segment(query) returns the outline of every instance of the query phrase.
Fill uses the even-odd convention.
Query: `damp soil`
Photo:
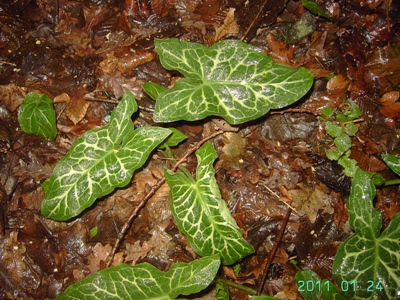
[[[382,153],[399,154],[400,26],[399,2],[382,0],[316,1],[328,17],[319,17],[307,11],[299,1],[239,0],[213,0],[199,1],[177,0],[89,0],[83,1],[5,0],[0,5],[0,299],[54,299],[71,284],[106,267],[110,253],[131,213],[163,176],[163,169],[172,165],[160,152],[154,152],[145,165],[135,173],[129,184],[100,199],[76,218],[67,222],[56,222],[41,215],[40,209],[44,194],[41,184],[50,176],[55,165],[67,152],[73,141],[90,129],[106,124],[106,118],[126,91],[133,92],[141,110],[134,120],[136,126],[161,126],[153,121],[154,103],[141,87],[148,80],[170,87],[180,74],[163,69],[154,48],[154,38],[177,38],[208,46],[225,39],[239,39],[259,47],[277,63],[309,69],[315,77],[313,88],[305,97],[290,107],[269,113],[261,118],[233,129],[214,119],[169,124],[186,134],[188,139],[172,150],[177,159],[194,143],[220,129],[227,131],[211,140],[219,156],[215,166],[217,180],[222,196],[245,237],[256,249],[256,253],[240,261],[240,273],[236,274],[229,268],[222,268],[219,275],[257,290],[287,210],[293,210],[267,275],[263,292],[285,299],[301,299],[294,278],[297,269],[289,260],[296,260],[300,268],[313,270],[322,278],[331,279],[331,268],[338,247],[350,234],[346,202],[351,182],[343,173],[342,166],[326,158],[326,152],[334,143],[326,133],[320,117],[323,107],[337,108],[348,98],[360,107],[362,115],[357,136],[352,138],[351,156],[363,170],[377,172],[389,180],[396,177],[379,158]],[[174,262],[190,262],[198,257],[178,229],[169,209],[169,187],[163,184],[132,221],[113,258],[113,264],[149,262],[161,270],[168,270]],[[28,92],[46,93],[53,100],[57,115],[58,138],[52,141],[24,133],[18,125],[18,108]],[[378,188],[374,206],[382,212],[384,227],[400,210],[399,186]],[[183,163],[190,172],[196,171],[196,159],[193,154]],[[247,299],[247,294],[230,287],[231,299]],[[214,291],[208,290],[192,298],[212,297]],[[298,27],[300,18],[306,29]]]

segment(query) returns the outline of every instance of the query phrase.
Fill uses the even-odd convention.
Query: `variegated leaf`
[[[175,220],[181,232],[184,233],[193,249],[201,256],[219,254],[223,264],[229,265],[254,252],[254,248],[244,239],[240,229],[231,215],[226,203],[222,198],[215,177],[215,171],[213,167],[213,163],[217,156],[212,144],[208,142],[203,145],[196,153],[198,161],[197,173],[195,181],[189,174],[179,173],[174,173],[169,170],[165,171],[166,180],[171,189],[170,191],[171,199],[171,210]]]

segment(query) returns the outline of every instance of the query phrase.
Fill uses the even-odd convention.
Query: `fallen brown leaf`
[[[79,97],[75,98],[71,98],[68,94],[64,93],[63,93],[53,98],[55,99],[52,101],[55,103],[65,102],[66,104],[66,112],[68,116],[74,124],[78,123],[85,117],[87,110],[90,105],[90,103],[85,100],[84,99]]]
[[[215,35],[214,42],[216,42],[220,40],[226,36],[231,35],[238,34],[239,32],[239,28],[234,15],[235,9],[230,7],[227,13],[223,24],[220,26],[215,28],[216,33]]]
[[[309,219],[311,223],[314,223],[318,214],[318,210],[322,209],[330,214],[334,212],[330,204],[329,199],[329,191],[327,187],[323,185],[318,185],[311,187],[307,186],[300,182],[297,186],[301,188],[298,190],[290,190],[288,191],[292,198],[295,203],[302,206],[302,208],[299,214],[303,211]]]
[[[379,102],[382,106],[380,112],[385,115],[391,118],[400,118],[400,102],[396,102],[399,98],[400,97],[400,93],[397,91],[392,91],[383,95],[379,100]]]
[[[101,262],[106,262],[113,247],[109,244],[103,245],[101,243],[97,243],[93,248],[93,252],[88,256],[88,260],[89,262],[88,267],[90,271],[90,273],[93,273],[99,271],[101,267]]]
[[[151,241],[147,242],[147,241],[142,242],[138,239],[133,245],[129,243],[126,244],[126,252],[128,253],[126,257],[126,261],[132,263],[132,265],[136,265],[137,262],[147,256],[147,254],[157,245],[153,245],[151,244],[152,242]]]
[[[79,98],[67,103],[66,108],[66,112],[68,116],[74,124],[78,123],[85,117],[87,110],[90,105],[91,104],[82,98]]]
[[[4,104],[10,112],[12,112],[16,110],[20,105],[23,101],[25,96],[25,92],[18,86],[12,83],[11,84],[5,85],[1,85],[0,88],[0,101],[4,103]]]
[[[340,74],[338,74],[338,75],[329,80],[327,84],[327,91],[328,93],[329,103],[332,108],[336,108],[337,107],[342,103],[344,98],[346,97],[346,93],[350,84],[350,80],[344,76]]]

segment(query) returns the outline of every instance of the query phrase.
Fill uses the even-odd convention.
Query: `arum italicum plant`
[[[270,110],[285,107],[295,102],[307,93],[313,82],[313,75],[305,68],[293,68],[276,64],[260,49],[239,41],[224,41],[208,47],[198,44],[171,39],[154,41],[162,64],[166,69],[178,71],[185,77],[176,81],[171,90],[152,82],[145,84],[144,89],[156,102],[154,120],[163,123],[181,120],[194,121],[210,116],[222,117],[230,124],[241,124],[261,117]],[[205,143],[196,153],[198,161],[196,179],[187,171],[175,173],[169,170],[165,170],[165,178],[171,189],[171,210],[179,229],[186,237],[193,249],[201,258],[188,263],[175,263],[168,272],[162,272],[147,263],[134,266],[124,264],[98,272],[70,286],[58,299],[173,299],[181,295],[187,295],[201,291],[213,282],[220,264],[231,265],[254,252],[254,248],[244,238],[220,193],[215,177],[213,165],[217,155],[211,143]],[[146,127],[135,129],[130,117],[137,109],[136,100],[127,92],[113,112],[108,125],[87,131],[73,143],[67,155],[58,162],[51,177],[43,185],[46,193],[42,205],[42,215],[55,220],[66,221],[78,215],[85,209],[91,206],[97,198],[107,195],[116,188],[126,186],[130,181],[134,172],[144,164],[152,151],[158,147],[165,149],[178,143],[184,138],[178,130],[159,127]],[[229,294],[223,293],[220,299],[229,299]]]
[[[210,47],[195,43],[182,42],[177,39],[160,40],[156,38],[155,46],[163,66],[168,70],[177,70],[185,77],[175,82],[171,90],[154,83],[146,83],[143,87],[148,94],[157,101],[153,118],[158,122],[171,122],[181,120],[193,121],[202,119],[208,116],[219,116],[223,118],[230,124],[239,124],[256,119],[264,115],[271,109],[281,108],[294,103],[307,93],[313,82],[313,75],[304,68],[293,68],[273,63],[271,58],[260,49],[239,41],[228,40],[217,43]]]
[[[398,180],[385,181],[379,174],[364,171],[359,168],[356,161],[350,158],[351,141],[350,137],[355,135],[358,129],[352,121],[361,116],[361,111],[354,102],[350,101],[339,110],[335,112],[329,108],[324,111],[325,116],[331,119],[326,120],[325,129],[328,134],[334,138],[334,143],[337,148],[327,152],[328,158],[338,161],[343,167],[346,175],[352,178],[351,192],[348,200],[349,224],[354,231],[354,235],[347,239],[339,248],[336,254],[332,269],[332,277],[336,281],[336,285],[325,279],[321,280],[316,273],[310,270],[299,270],[296,275],[298,289],[305,299],[354,299],[400,299],[400,213],[395,214],[388,227],[382,233],[382,217],[379,211],[372,206],[376,193],[376,185],[386,185],[399,184]],[[383,153],[382,158],[392,171],[400,176],[400,157]]]

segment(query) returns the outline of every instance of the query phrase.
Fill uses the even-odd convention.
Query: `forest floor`
[[[285,231],[268,272],[263,293],[285,299],[301,299],[294,277],[297,269],[289,260],[296,260],[300,268],[314,270],[321,278],[332,279],[332,265],[337,249],[352,233],[348,223],[347,200],[351,183],[337,163],[326,158],[326,151],[334,146],[332,138],[325,132],[321,112],[325,106],[338,110],[351,101],[361,109],[362,115],[357,121],[358,133],[352,138],[351,157],[361,169],[381,174],[386,179],[397,178],[380,158],[382,153],[399,154],[400,77],[400,2],[383,0],[317,1],[327,17],[316,16],[302,6],[301,1],[237,0],[211,0],[199,1],[177,0],[119,0],[52,1],[8,0],[0,5],[0,299],[54,299],[70,285],[108,266],[110,254],[124,225],[130,225],[119,244],[111,264],[148,262],[161,270],[168,270],[174,262],[190,262],[198,257],[179,230],[170,212],[168,184],[162,184],[130,224],[126,222],[139,203],[163,177],[163,168],[172,166],[162,153],[155,151],[145,165],[135,173],[129,184],[100,199],[77,217],[67,222],[58,222],[44,217],[40,212],[44,193],[41,183],[51,176],[54,166],[67,152],[72,143],[86,131],[106,124],[106,118],[126,91],[132,92],[141,108],[134,122],[136,126],[165,126],[178,128],[189,138],[172,150],[176,158],[180,158],[190,146],[220,130],[225,131],[211,139],[217,152],[216,177],[222,196],[246,239],[256,250],[255,254],[241,260],[239,275],[227,266],[221,269],[219,276],[258,289],[267,261],[282,225]],[[304,66],[314,74],[314,83],[308,94],[290,107],[272,111],[258,119],[233,128],[220,121],[209,118],[194,122],[157,123],[153,121],[154,101],[141,89],[144,83],[151,81],[169,87],[181,76],[163,68],[154,47],[154,38],[167,39],[172,37],[209,46],[226,39],[238,39],[260,48],[277,63],[294,67]],[[53,100],[57,116],[58,135],[54,141],[23,133],[18,122],[18,110],[26,94],[33,91],[46,94]],[[373,206],[381,212],[385,229],[400,207],[399,186],[379,188]],[[183,163],[194,174],[197,164],[196,157],[192,154]],[[231,299],[247,299],[247,293],[231,288]],[[288,209],[293,209],[287,224],[283,222]],[[196,297],[211,297],[212,289]]]

